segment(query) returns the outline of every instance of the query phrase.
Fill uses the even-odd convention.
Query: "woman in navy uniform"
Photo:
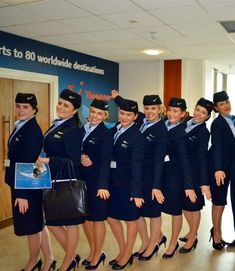
[[[186,147],[188,152],[190,164],[192,169],[193,182],[195,191],[197,198],[196,202],[192,203],[187,197],[184,197],[183,208],[183,212],[189,226],[189,232],[182,238],[178,238],[182,241],[187,243],[178,251],[181,253],[187,253],[197,246],[197,234],[200,222],[201,215],[200,212],[204,205],[204,194],[208,200],[211,198],[209,183],[208,166],[208,145],[210,134],[206,126],[206,122],[210,117],[211,112],[214,106],[212,102],[201,97],[198,101],[194,110],[193,118],[191,118],[184,124],[186,125],[185,132],[187,133],[186,140]]]
[[[14,189],[15,173],[15,165],[17,162],[24,163],[34,163],[40,153],[42,148],[43,136],[40,128],[36,120],[35,116],[38,110],[37,105],[37,101],[35,95],[30,93],[18,93],[15,98],[16,110],[15,108],[17,120],[16,127],[10,136],[8,143],[8,158],[5,163],[6,169],[5,182],[11,187],[12,205],[14,229],[16,235],[21,236],[27,235],[29,250],[29,259],[23,271],[36,270],[41,270],[42,264],[40,257],[40,249],[41,247],[45,257],[45,264],[43,270],[50,270],[49,268],[53,261],[52,269],[55,267],[54,257],[52,253],[50,243],[48,231],[44,225],[42,202],[42,190],[22,189]]]
[[[184,130],[184,126],[183,121],[186,116],[186,103],[184,99],[178,98],[171,98],[169,102],[169,106],[167,110],[167,114],[168,120],[164,121],[168,131],[168,143],[166,155],[164,160],[163,173],[163,177],[156,181],[155,197],[156,197],[159,203],[163,204],[162,211],[172,216],[172,228],[171,239],[167,249],[162,258],[169,258],[173,257],[175,252],[178,248],[179,245],[177,241],[182,227],[182,205],[184,196],[184,192],[191,202],[196,202],[196,196],[193,188],[191,168],[189,163],[189,159],[186,148],[185,139],[186,134]]]
[[[135,101],[123,99],[119,106],[119,119],[120,123],[114,128],[113,148],[111,166],[111,174],[110,197],[108,204],[108,220],[119,247],[119,255],[113,260],[108,263],[112,265],[112,269],[117,270],[125,268],[128,264],[132,264],[133,260],[132,250],[137,236],[137,219],[140,217],[138,208],[142,206],[143,202],[142,195],[142,163],[144,152],[144,139],[134,121],[136,120],[138,112],[138,106]],[[125,220],[127,227],[127,236],[125,241],[122,224],[120,220]]]
[[[110,174],[110,164],[112,149],[112,133],[105,127],[104,120],[109,117],[108,108],[108,104],[106,101],[94,99],[92,102],[89,109],[89,115],[88,120],[90,121],[83,126],[84,137],[83,138],[82,146],[81,165],[82,163],[81,171],[83,179],[86,181],[87,186],[89,215],[86,217],[86,221],[83,225],[83,227],[90,245],[90,256],[81,263],[88,266],[84,267],[88,270],[96,269],[103,260],[103,263],[106,257],[102,250],[105,238],[106,231],[105,222],[104,222],[107,218],[107,200],[110,196],[108,188],[109,188]]]
[[[162,243],[166,244],[166,238],[161,231],[161,204],[158,203],[154,196],[155,190],[155,180],[162,178],[162,170],[167,147],[168,132],[164,121],[161,117],[162,109],[162,101],[158,95],[146,95],[143,99],[145,117],[139,131],[143,134],[145,141],[145,152],[143,166],[143,186],[144,204],[140,211],[141,216],[138,220],[138,232],[140,235],[142,242],[139,251],[134,253],[134,256],[137,256],[142,261],[150,260],[159,249]],[[145,218],[146,217],[150,218],[150,237],[148,237],[148,233]]]
[[[59,119],[55,121],[53,125],[49,129],[44,136],[44,150],[46,154],[46,157],[39,157],[37,161],[38,168],[45,163],[49,163],[52,179],[56,179],[59,173],[60,179],[69,179],[68,160],[69,158],[72,162],[75,170],[75,174],[79,175],[78,173],[80,164],[81,148],[82,135],[81,128],[79,128],[77,121],[77,112],[81,102],[81,96],[75,92],[65,89],[60,93],[60,97],[56,108],[56,112]],[[72,219],[62,219],[58,221],[46,221],[48,227],[64,250],[65,254],[64,258],[59,270],[62,271],[75,269],[77,263],[74,258],[78,240],[79,234],[77,225],[84,222],[84,218],[79,217]],[[78,262],[81,258],[77,255],[76,259]]]
[[[230,184],[231,200],[234,223],[234,230],[235,228],[235,135],[234,116],[231,115],[231,107],[228,95],[225,91],[221,91],[214,94],[213,100],[216,110],[219,114],[217,118],[213,122],[211,126],[211,135],[212,139],[211,141],[212,145],[210,151],[211,159],[213,163],[213,170],[211,178],[212,206],[212,217],[213,227],[211,230],[212,244],[214,249],[221,250],[226,244],[223,240],[222,236],[221,225],[224,208],[227,203],[226,199],[229,184]],[[235,246],[235,240],[228,245],[230,246]]]

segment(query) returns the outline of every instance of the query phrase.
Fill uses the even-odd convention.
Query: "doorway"
[[[7,155],[7,143],[9,136],[14,129],[15,117],[15,104],[14,100],[17,92],[27,92],[34,93],[37,98],[39,111],[36,116],[38,122],[43,132],[43,133],[48,129],[50,122],[50,84],[46,83],[24,80],[12,79],[4,78],[0,78],[0,145],[1,143],[0,152],[0,229],[3,225],[7,225],[7,221],[12,217],[11,207],[10,188],[5,184],[4,180],[5,170],[3,166],[3,162]]]

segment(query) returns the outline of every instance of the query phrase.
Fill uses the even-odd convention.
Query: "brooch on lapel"
[[[21,140],[17,137],[15,139],[15,141],[19,142],[17,141]]]
[[[156,137],[151,134],[150,134],[146,136],[146,139],[149,141],[151,141]]]
[[[56,132],[61,135],[64,134],[64,133],[60,131]]]
[[[91,139],[88,141],[88,142],[92,144],[95,144],[95,141]]]
[[[56,138],[60,139],[62,137],[58,134],[56,134],[55,133],[54,138]]]
[[[192,136],[188,137],[190,141],[194,141],[196,138],[196,136]]]
[[[127,141],[123,141],[121,145],[121,147],[126,148],[127,148],[129,143]]]

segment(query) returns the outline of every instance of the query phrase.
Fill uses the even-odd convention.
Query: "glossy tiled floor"
[[[129,266],[124,270],[141,271],[184,271],[188,270],[193,271],[235,271],[235,248],[229,249],[227,248],[221,251],[216,251],[212,249],[211,245],[208,241],[209,235],[209,231],[211,227],[210,212],[210,203],[208,202],[202,213],[202,221],[198,236],[199,243],[196,249],[190,253],[184,255],[177,252],[173,259],[162,259],[162,255],[165,249],[162,246],[157,257],[152,258],[152,260],[144,263],[135,260],[133,266]],[[0,271],[19,271],[24,265],[27,259],[27,246],[26,237],[14,237],[12,226],[4,229],[0,230]],[[235,237],[233,230],[231,214],[231,210],[227,206],[223,221],[223,225],[224,239],[230,241]],[[117,247],[108,225],[107,226],[107,235],[104,248],[107,256],[107,262],[115,256],[117,251]],[[78,245],[78,252],[83,258],[86,257],[88,248],[82,229],[81,230],[81,235],[80,242]],[[171,222],[170,217],[163,215],[163,229],[165,234],[169,236]],[[54,239],[52,239],[54,253],[58,261],[60,262],[63,252]],[[98,269],[102,271],[112,270],[107,263]],[[182,231],[182,235],[188,230],[185,222]],[[137,239],[135,249],[137,249],[140,243],[140,239]],[[82,266],[79,270],[85,270]]]

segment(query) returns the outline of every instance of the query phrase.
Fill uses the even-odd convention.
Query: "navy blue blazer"
[[[212,145],[210,149],[210,153],[212,156],[214,168],[214,171],[220,171],[218,170],[227,171],[231,173],[232,171],[231,165],[235,163],[231,163],[235,158],[235,138],[232,132],[230,127],[224,117],[219,114],[218,116],[213,122],[211,126],[211,141]],[[233,169],[233,173],[234,171],[235,169]]]
[[[171,174],[175,174],[177,179],[178,171],[181,170],[183,175],[184,189],[194,189],[193,183],[192,180],[192,172],[191,167],[189,161],[189,157],[187,152],[185,139],[186,135],[185,128],[183,123],[182,123],[168,131],[168,143],[167,150],[166,154],[169,155],[170,161],[166,163],[171,166],[167,168],[171,169],[170,175]],[[157,190],[162,188],[162,184],[161,180],[157,180],[156,182],[156,186]]]
[[[144,131],[143,135],[145,139],[145,148],[143,165],[144,175],[145,178],[150,178],[150,180],[143,179],[145,183],[147,181],[152,183],[152,188],[157,188],[156,182],[160,181],[161,182],[162,177],[162,173],[164,162],[164,158],[166,154],[168,139],[168,131],[165,125],[165,121],[164,120],[160,120],[160,121],[150,127]]]
[[[51,171],[51,175],[52,179],[58,178],[59,179],[65,179],[69,178],[68,163],[68,159],[72,160],[75,172],[75,177],[80,178],[79,171],[81,151],[82,129],[78,125],[73,117],[72,117],[60,125],[50,132],[51,127],[48,131],[44,139],[44,149],[46,156],[50,158],[49,165]]]
[[[197,126],[191,130],[191,131],[186,134],[186,147],[188,152],[190,164],[192,169],[193,179],[198,185],[199,186],[205,185],[209,185],[208,164],[208,144],[210,136],[210,134],[206,126],[205,122]]]
[[[116,160],[116,168],[111,168],[111,183],[113,187],[117,187],[126,189],[130,190],[130,197],[142,197],[142,175],[142,171],[144,152],[144,138],[142,134],[141,134],[137,125],[133,124],[130,128],[120,135],[113,147],[112,157],[115,162]],[[116,133],[117,129],[113,127],[113,135]]]
[[[85,167],[81,166],[82,177],[86,180],[96,181],[99,189],[108,189],[110,180],[110,164],[112,152],[113,143],[112,141],[113,135],[109,129],[105,126],[103,122],[102,122],[92,131],[82,144],[82,153],[89,156],[93,164],[89,167]],[[83,135],[85,132],[84,127],[83,129]]]
[[[6,167],[5,182],[14,190],[15,170],[15,162],[28,163],[34,163],[37,159],[41,151],[43,142],[43,137],[42,132],[34,116],[33,118],[29,120],[16,132],[12,138],[10,137],[8,141],[8,158],[10,161],[10,167]],[[15,196],[19,198],[23,198],[28,199],[28,191],[23,189],[18,189],[20,190],[15,190]],[[16,131],[14,130],[12,134]]]

